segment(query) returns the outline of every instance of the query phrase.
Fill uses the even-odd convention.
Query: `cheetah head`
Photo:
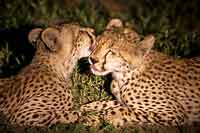
[[[138,34],[133,30],[132,29],[123,27],[121,20],[117,19],[115,19],[110,21],[106,29],[101,35],[97,37],[97,41],[96,43],[97,45],[95,49],[89,57],[89,61],[91,65],[91,72],[97,75],[105,75],[110,73],[119,72],[123,71],[125,65],[129,65],[132,69],[139,67],[142,63],[146,54],[148,53],[153,46],[155,40],[154,36],[150,35],[146,36],[143,40],[140,39]]]
[[[67,59],[68,63],[70,59],[74,56],[78,59],[79,59],[83,57],[89,56],[91,52],[91,49],[95,43],[94,29],[80,27],[79,25],[71,24],[64,24],[62,25],[49,27],[45,29],[38,28],[34,29],[30,32],[28,37],[30,42],[33,44],[36,49],[36,58],[43,59],[45,57],[53,62],[56,62],[57,64],[66,62]]]

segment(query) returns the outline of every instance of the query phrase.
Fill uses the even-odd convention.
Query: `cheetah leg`
[[[120,89],[119,84],[116,80],[113,80],[111,84],[111,91],[112,93],[120,103],[124,103],[121,101]]]
[[[179,116],[175,114],[168,115],[165,113],[155,111],[155,112],[139,109],[134,108],[130,108],[126,106],[119,106],[112,108],[112,107],[102,111],[101,116],[97,117],[98,118],[108,122],[112,124],[113,126],[118,127],[122,127],[138,125],[144,126],[145,125],[159,125],[172,126],[176,126],[182,122],[183,122],[184,118],[183,115],[179,115]],[[91,120],[89,121],[93,121],[95,120]],[[90,125],[92,125],[91,123]]]
[[[125,106],[123,106],[119,105],[119,106],[112,107],[102,110],[94,115],[84,116],[82,118],[82,122],[89,126],[94,126],[98,125],[101,121],[104,121],[109,123],[116,127],[123,127],[128,124],[129,124],[133,121],[139,123],[139,121],[135,115],[134,112]]]
[[[95,127],[99,125],[103,119],[101,118],[103,118],[101,112],[95,113],[94,112],[90,113],[84,114],[80,117],[79,122],[87,126]]]
[[[119,106],[115,108],[111,108],[107,110],[105,110],[104,116],[104,120],[108,121],[108,122],[113,124],[116,127],[123,127],[129,125],[135,125],[135,124],[144,126],[145,125],[157,125],[172,126],[176,126],[180,124],[183,124],[184,120],[184,115],[182,114],[166,114],[165,112],[161,112],[155,111],[156,112],[145,110],[133,108],[130,108],[126,106]]]
[[[112,124],[113,126],[118,127],[125,127],[129,125],[134,123],[135,124],[140,122],[140,119],[136,118],[138,117],[137,113],[142,112],[138,111],[134,111],[125,106],[119,106],[115,108],[111,108],[105,111],[104,112],[104,117],[103,119],[108,122]]]
[[[87,116],[82,115],[81,118],[81,122],[88,126],[92,126],[94,127],[98,125],[102,121],[104,121],[103,118],[104,111],[108,109],[115,108],[119,106],[121,106],[120,102],[116,100],[113,100],[109,101],[98,101],[94,102],[84,105],[80,106],[82,107],[80,108],[81,112],[90,112],[94,113],[92,114],[87,113]]]
[[[72,123],[78,121],[78,119],[81,113],[80,112],[72,111],[62,108],[63,107],[59,108],[59,109],[53,106],[52,103],[50,105],[51,99],[50,99],[51,98],[39,96],[41,97],[34,97],[34,99],[30,99],[27,102],[20,106],[11,119],[11,121],[15,121],[17,123],[22,126],[31,126],[42,127],[51,126],[52,124],[61,123]],[[40,101],[40,99],[48,101],[45,103]],[[35,102],[35,99],[39,99],[37,100]],[[49,103],[48,102],[49,99]],[[58,101],[57,103],[59,103]],[[63,106],[65,106],[64,104]]]
[[[83,112],[85,112],[96,111],[96,112],[104,110],[111,108],[114,108],[121,105],[119,101],[115,100],[111,100],[109,101],[97,101],[83,105],[80,107],[80,111]]]

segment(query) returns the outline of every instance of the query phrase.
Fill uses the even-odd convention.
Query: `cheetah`
[[[141,39],[138,34],[132,29],[124,27],[121,20],[117,19],[111,20],[106,29],[102,34],[97,37],[96,48],[89,57],[91,65],[90,67],[93,74],[102,76],[111,73],[113,79],[111,85],[111,91],[116,98],[116,100],[104,101],[97,101],[83,105],[82,104],[81,111],[85,112],[94,111],[99,112],[105,120],[117,127],[123,127],[127,125],[132,125],[136,124],[141,125],[170,126],[179,126],[185,124],[191,124],[194,122],[200,122],[200,57],[196,57],[189,59],[177,59],[156,51],[152,49],[155,42],[155,37],[152,35],[148,35]]]
[[[52,26],[44,29],[40,28],[36,28],[31,31],[28,36],[29,41],[32,43],[36,50],[35,54],[30,64],[24,68],[17,74],[7,78],[0,79],[0,110],[6,118],[11,125],[24,126],[39,127],[43,127],[50,126],[57,123],[72,123],[77,121],[80,116],[79,111],[72,110],[73,104],[73,97],[71,93],[71,85],[70,76],[77,62],[80,58],[88,56],[91,52],[91,48],[95,41],[94,30],[90,28],[80,26],[76,24],[64,24],[60,25]]]

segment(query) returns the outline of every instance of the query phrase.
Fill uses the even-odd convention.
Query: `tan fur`
[[[131,125],[136,123],[142,125],[147,124],[154,125],[177,126],[177,125],[190,124],[194,122],[200,122],[200,57],[189,59],[184,59],[178,60],[153,50],[152,49],[155,39],[152,35],[146,36],[143,40],[137,41],[131,41],[127,39],[125,33],[119,30],[113,29],[103,32],[98,38],[97,43],[97,47],[90,56],[91,61],[91,71],[97,75],[105,75],[111,73],[113,78],[111,89],[118,102],[114,101],[109,101],[95,102],[84,105],[81,108],[82,111],[97,111],[103,112],[103,118],[116,126],[122,126]]]
[[[14,75],[8,78],[0,79],[0,110],[5,116],[11,124],[16,124],[22,126],[49,126],[56,123],[71,123],[77,121],[80,115],[80,113],[72,109],[73,105],[73,97],[71,93],[71,87],[70,76],[74,67],[78,60],[82,57],[88,56],[91,52],[89,49],[93,44],[95,37],[92,30],[88,28],[83,28],[78,25],[70,24],[64,24],[64,25],[49,27],[45,29],[34,29],[30,32],[28,37],[30,41],[36,47],[36,52],[31,63],[20,71],[17,75]]]

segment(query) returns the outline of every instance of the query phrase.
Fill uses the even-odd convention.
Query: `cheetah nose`
[[[91,65],[96,63],[97,61],[94,59],[90,57],[89,56],[88,60]]]

